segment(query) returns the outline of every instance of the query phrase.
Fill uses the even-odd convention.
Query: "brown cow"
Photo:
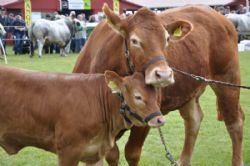
[[[164,51],[164,54],[169,65],[187,72],[217,80],[240,84],[240,74],[237,49],[237,34],[232,24],[223,16],[207,6],[189,6],[168,10],[157,15],[144,8],[139,10],[134,16],[130,16],[126,18],[120,18],[104,7],[104,11],[107,17],[107,21],[102,23],[95,29],[87,43],[81,52],[73,72],[82,72],[86,73],[103,72],[108,69],[113,70],[122,75],[126,74],[125,41],[129,44],[128,49],[136,71],[143,71],[147,77],[147,70],[156,67],[151,63],[147,62],[152,53],[161,47]],[[168,86],[162,90],[162,103],[161,107],[164,114],[174,110],[179,109],[181,117],[184,119],[185,129],[185,143],[178,163],[185,166],[191,163],[192,154],[195,143],[203,116],[199,102],[199,98],[205,88],[206,84],[192,79],[179,73],[175,73],[175,84]],[[232,88],[215,85],[211,85],[217,97],[217,104],[219,119],[224,121],[232,141],[232,165],[239,166],[243,164],[242,151],[243,127],[244,116],[239,103],[240,90]],[[130,134],[129,141],[126,146],[126,158],[130,165],[137,165],[140,157],[141,148],[150,128],[139,128],[133,127]],[[168,48],[164,49],[166,42],[158,36],[160,26],[164,26],[168,31],[170,35]],[[118,151],[117,146],[111,155],[107,155],[110,165],[117,165]],[[147,84],[153,84],[158,86],[157,81],[149,82],[145,79]],[[111,23],[111,29],[107,26]],[[141,70],[143,65],[147,67]],[[113,29],[120,32],[117,34]]]
[[[77,166],[80,160],[89,164],[102,165],[102,159],[107,151],[109,151],[114,144],[115,136],[122,130],[129,128],[134,124],[138,126],[148,125],[153,127],[157,127],[163,125],[164,119],[159,109],[160,103],[160,96],[156,89],[152,86],[146,86],[143,75],[139,73],[123,78],[110,71],[106,71],[105,74],[94,74],[90,75],[78,74],[61,74],[47,73],[28,71],[11,68],[0,67],[0,146],[3,147],[8,154],[16,154],[18,151],[27,146],[33,146],[47,150],[58,154],[60,166]],[[119,93],[120,99],[115,95],[111,93],[111,89],[115,93]],[[119,113],[119,109],[123,110],[123,116]]]

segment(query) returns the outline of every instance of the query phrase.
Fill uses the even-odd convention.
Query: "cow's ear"
[[[111,89],[112,93],[121,93],[121,87],[120,89],[122,82],[122,78],[116,73],[112,71],[105,71],[104,76],[105,76],[105,80],[108,87]]]
[[[192,23],[188,21],[180,20],[181,21],[176,21],[172,23],[165,25],[166,30],[167,30],[170,35],[171,39],[176,40],[182,39],[183,38],[189,34],[193,29],[193,27]]]
[[[105,2],[102,9],[106,17],[108,25],[119,34],[123,36],[123,38],[126,34],[125,30],[123,24],[124,26],[122,19],[110,9],[106,3]]]

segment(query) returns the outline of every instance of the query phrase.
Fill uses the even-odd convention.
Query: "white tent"
[[[228,4],[232,2],[234,2],[234,0],[127,0],[127,1],[138,5],[143,6],[150,8],[159,8],[176,7],[188,5],[195,4],[201,4],[213,6],[224,5]]]

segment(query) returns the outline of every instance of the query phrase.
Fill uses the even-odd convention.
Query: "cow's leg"
[[[107,153],[105,157],[107,162],[108,162],[109,166],[118,166],[119,156],[119,150],[117,144],[115,143],[114,147]]]
[[[203,113],[199,104],[198,96],[197,98],[194,98],[182,107],[179,110],[181,116],[184,120],[185,130],[185,137],[184,146],[179,160],[178,161],[178,165],[181,166],[187,166],[191,164],[192,153],[193,151],[196,140],[199,131],[201,120],[202,122],[203,117]]]
[[[0,141],[0,146],[10,155],[16,154],[24,147],[20,145],[18,145],[14,146],[10,144],[3,141]]]
[[[40,58],[42,56],[42,52],[45,41],[44,39],[39,39],[38,42],[38,54]]]
[[[33,57],[34,55],[34,45],[33,41],[30,41],[30,57]]]
[[[137,166],[139,161],[142,149],[142,147],[147,136],[150,128],[148,126],[146,127],[135,127],[135,126],[131,128],[131,130],[129,138],[125,148],[125,156],[127,161],[130,166]]]
[[[60,55],[63,56],[63,48],[60,48]]]
[[[70,53],[70,51],[71,39],[64,48],[66,54]]]
[[[60,55],[62,56],[66,56],[65,51],[65,49],[64,48],[60,48]]]
[[[99,160],[98,162],[94,163],[86,163],[86,166],[103,166],[104,164],[103,163],[103,159]]]
[[[59,162],[59,166],[77,166],[81,159],[81,147],[77,146],[71,147],[73,146],[68,146],[58,151]]]
[[[6,133],[5,134],[5,129],[1,128],[1,126],[5,126],[5,124],[0,123],[0,147],[1,147],[10,155],[16,154],[17,153],[24,147],[25,147],[22,143],[18,141],[18,138],[17,138],[11,134],[10,135]]]
[[[229,133],[232,143],[233,152],[232,153],[232,165],[235,166],[243,166],[242,148],[243,130],[244,114],[241,109],[239,102],[240,89],[228,87],[217,86],[212,86],[213,89],[217,97],[217,107],[219,116],[219,120],[224,120],[227,130]]]

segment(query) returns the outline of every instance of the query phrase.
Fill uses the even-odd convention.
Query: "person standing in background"
[[[75,36],[72,36],[72,38],[70,44],[70,49],[74,54],[75,52],[75,46],[76,42],[75,41]],[[73,21],[75,18],[76,20],[76,12],[75,11],[71,11],[69,15],[69,18]]]
[[[77,18],[80,22],[81,26],[80,27],[75,34],[75,50],[74,48],[75,53],[79,53],[81,49],[84,45],[87,37],[87,31],[86,33],[87,28],[86,25],[85,14],[83,13],[84,14],[79,14],[77,17]]]
[[[23,18],[19,15],[16,15],[16,18],[14,22],[13,23],[14,29],[14,33],[13,33],[15,40],[14,48],[13,48],[15,55],[23,53],[22,52],[22,38],[24,34],[26,29],[24,20],[21,19]]]
[[[246,7],[242,4],[240,4],[238,10],[237,9],[237,14],[245,14],[246,12]]]

